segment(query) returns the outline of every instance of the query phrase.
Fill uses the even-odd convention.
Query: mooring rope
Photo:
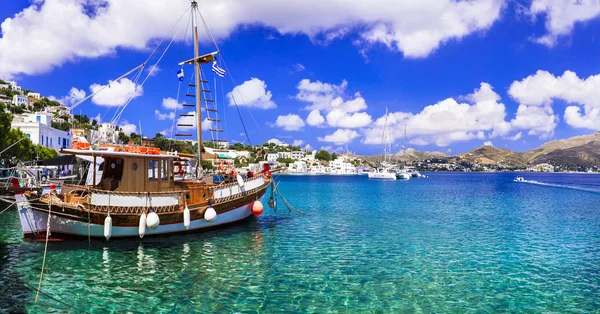
[[[297,209],[288,202],[281,193],[278,188],[273,181],[273,185],[275,193],[280,196],[286,206],[290,211],[292,210],[302,215],[306,215],[306,213],[301,211]]]
[[[49,240],[50,231],[50,227],[51,213],[52,215],[51,209],[51,205],[52,204],[48,203],[48,215],[47,224],[46,237],[44,251],[42,266],[41,272],[40,273],[40,277],[37,290],[35,301],[35,303],[37,303],[43,278],[43,275],[47,253],[47,248]]]

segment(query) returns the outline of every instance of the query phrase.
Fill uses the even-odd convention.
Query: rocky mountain
[[[523,167],[543,163],[566,166],[600,166],[600,131],[592,134],[574,137],[567,139],[550,141],[535,149],[521,153],[516,152],[508,149],[499,148],[492,146],[482,146],[468,152],[459,154],[455,156],[461,160],[472,164],[489,165],[498,165],[506,167]],[[423,152],[410,148],[396,153],[393,159],[400,161],[420,161],[435,158],[443,159],[453,157],[443,152]],[[378,156],[371,156],[366,159],[372,161],[376,161]]]
[[[499,165],[507,167],[521,167],[527,164],[521,153],[518,153],[511,150],[499,148],[492,146],[483,146],[466,153],[458,154],[457,157],[461,158],[462,161],[468,162],[473,164],[490,165]]]
[[[419,161],[434,158],[446,158],[451,156],[447,154],[442,152],[435,151],[431,152],[422,152],[417,150],[413,148],[408,148],[408,149],[400,151],[395,154],[395,158],[400,161]]]

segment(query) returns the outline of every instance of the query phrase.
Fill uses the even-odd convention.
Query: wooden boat
[[[261,172],[245,178],[235,174],[223,182],[216,184],[209,182],[202,175],[201,167],[197,167],[193,180],[181,175],[181,156],[176,153],[165,153],[156,148],[133,146],[114,146],[109,150],[92,149],[88,144],[77,143],[74,149],[61,150],[63,154],[93,157],[93,181],[91,185],[76,185],[64,184],[60,192],[54,191],[43,196],[39,191],[28,191],[14,190],[24,237],[41,239],[50,236],[54,238],[83,237],[95,238],[128,237],[182,233],[207,229],[234,223],[262,213],[263,207],[260,201],[273,181],[268,166]],[[195,71],[194,79],[195,99],[198,143],[202,143],[201,122],[201,95],[206,94],[206,89],[201,87],[206,81],[201,75],[200,66],[214,61],[217,53],[198,56],[198,39],[195,15],[197,8],[197,1],[191,1],[194,38],[194,58],[180,64],[193,64]],[[96,178],[97,162],[101,157],[104,164],[101,177],[98,183]],[[202,145],[197,146],[196,164],[200,166]],[[215,102],[205,98],[205,102]]]

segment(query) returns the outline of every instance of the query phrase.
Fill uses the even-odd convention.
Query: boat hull
[[[371,172],[373,173],[368,173],[368,178],[370,179],[389,180],[397,180],[396,174],[392,173],[380,172]]]
[[[251,209],[253,201],[219,214],[213,222],[209,222],[204,219],[199,219],[191,220],[189,228],[186,229],[183,222],[178,223],[162,224],[153,230],[146,228],[144,236],[164,235],[191,232],[212,229],[223,226],[242,221],[250,217],[252,213]],[[53,214],[50,220],[50,238],[57,239],[75,237],[83,237],[104,238],[104,224],[92,223],[68,218],[63,216],[59,212],[58,216]],[[27,206],[28,202],[23,195],[15,195],[18,199],[18,211],[22,229],[25,238],[45,238],[48,220],[48,212],[36,210]],[[139,230],[137,225],[134,226],[113,226],[112,231],[111,238],[139,237]],[[257,199],[262,201],[263,195]]]

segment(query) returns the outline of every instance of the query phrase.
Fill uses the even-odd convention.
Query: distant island
[[[409,165],[413,165],[420,171],[518,171],[532,171],[565,172],[575,171],[580,172],[600,172],[600,131],[588,135],[578,136],[567,139],[550,141],[534,149],[520,153],[507,149],[499,148],[492,146],[482,146],[471,151],[453,156],[440,152],[420,152],[414,149],[398,152],[395,156],[399,162]],[[366,157],[370,160],[375,160],[376,156]]]

